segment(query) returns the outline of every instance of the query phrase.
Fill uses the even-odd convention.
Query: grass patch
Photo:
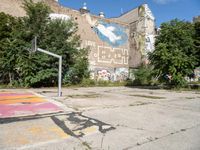
[[[102,96],[99,94],[76,94],[74,95],[69,95],[66,97],[73,98],[96,98]]]
[[[0,84],[0,88],[6,88],[8,86]]]
[[[148,95],[144,95],[134,94],[135,95],[130,95],[128,96],[133,96],[146,98],[153,99],[165,99],[165,97],[153,96]]]
[[[76,86],[85,87],[115,87],[120,86],[124,86],[128,83],[125,81],[120,82],[118,81],[114,82],[110,81],[106,81],[102,80],[97,81],[90,79],[83,79],[83,81],[78,85]]]

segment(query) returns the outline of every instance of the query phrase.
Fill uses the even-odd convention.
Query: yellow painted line
[[[72,137],[66,133],[61,129],[57,127],[53,127],[48,130],[52,131],[62,138],[67,138]]]
[[[0,100],[6,100],[13,99],[24,98],[28,97],[26,98],[31,97],[35,97],[35,95],[19,95],[17,96],[0,96]]]
[[[50,134],[52,137],[53,135],[52,140],[54,136],[56,138],[60,137],[58,138],[67,138],[72,137],[63,131],[63,130],[56,126],[49,127],[47,128],[40,126],[33,126],[29,128],[28,127],[28,131],[31,135],[32,133],[32,136],[38,136],[42,135],[40,136],[45,136],[49,138],[50,138]]]
[[[16,99],[12,99],[1,101],[0,99],[0,104],[9,104],[24,103],[37,103],[46,102],[46,100],[42,98],[36,97],[32,97],[34,98],[26,98]]]
[[[10,104],[25,103],[37,103],[46,102],[47,100],[39,96],[36,96],[36,95],[29,92],[25,93],[27,92],[23,92],[24,94],[24,95],[20,92],[10,92],[6,91],[2,92],[0,90],[0,93],[8,93],[8,95],[0,96],[0,104]],[[19,94],[21,93],[23,95],[15,95],[16,94],[20,93]],[[9,95],[10,93],[11,95]],[[12,95],[13,93],[14,95]]]

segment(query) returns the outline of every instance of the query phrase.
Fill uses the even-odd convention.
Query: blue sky
[[[119,16],[121,13],[121,9],[122,9],[124,13],[144,3],[148,4],[153,13],[156,18],[156,23],[158,27],[162,22],[170,21],[169,20],[176,18],[183,20],[192,21],[193,16],[195,16],[200,15],[200,0],[58,0],[61,5],[75,9],[79,10],[78,9],[83,6],[83,3],[86,2],[87,6],[90,10],[92,14],[99,14],[100,11],[103,11],[106,15],[107,18]]]

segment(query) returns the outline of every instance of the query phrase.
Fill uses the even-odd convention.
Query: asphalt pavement
[[[91,88],[67,88],[63,89],[63,97],[57,97],[56,89],[49,88],[35,89],[29,89],[33,95],[31,97],[39,97],[50,103],[54,104],[56,108],[58,107],[60,111],[53,112],[49,111],[39,110],[33,113],[26,114],[22,111],[23,115],[6,117],[1,117],[0,122],[0,149],[6,150],[13,149],[42,150],[112,150],[200,150],[200,91],[182,91],[156,90],[142,89],[122,87],[93,87]],[[33,104],[28,97],[29,102],[24,99],[23,102],[15,101],[14,105],[29,105]],[[5,90],[1,89],[0,94],[5,93],[14,92],[19,94],[21,90]],[[0,96],[0,109],[2,104],[5,103],[5,97]],[[13,105],[11,100],[6,104]],[[16,114],[20,114],[19,110]],[[41,104],[41,101],[36,102]]]

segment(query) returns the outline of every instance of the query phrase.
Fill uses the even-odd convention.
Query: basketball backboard
[[[37,37],[35,36],[33,40],[31,42],[31,47],[30,52],[36,52],[37,50]]]

